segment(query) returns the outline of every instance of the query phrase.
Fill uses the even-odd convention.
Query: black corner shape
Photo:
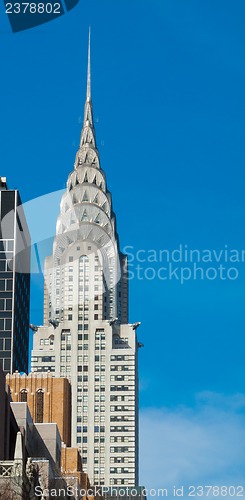
[[[69,11],[73,8],[78,4],[79,0],[64,0],[65,2],[66,10]]]
[[[78,4],[79,0],[30,0],[32,1],[24,0],[4,0],[5,8],[5,12],[8,17],[11,27],[13,33],[27,30],[51,21],[60,17],[73,8]]]

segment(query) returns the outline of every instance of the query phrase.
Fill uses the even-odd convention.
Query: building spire
[[[88,60],[87,77],[87,90],[86,99],[87,101],[91,101],[91,68],[90,51],[90,45],[91,31],[91,27],[89,27],[88,42]]]
[[[80,147],[86,144],[92,144],[95,148],[95,135],[93,121],[92,105],[91,96],[91,69],[90,46],[90,38],[91,30],[89,26],[88,45],[88,55],[87,78],[87,85],[86,98],[84,112],[84,120],[82,132],[81,137]]]

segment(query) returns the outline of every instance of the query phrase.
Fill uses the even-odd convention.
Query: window
[[[13,280],[9,279],[11,280],[7,280],[7,291],[12,291],[13,287]]]
[[[43,405],[44,395],[42,389],[41,389],[37,391],[36,396],[36,422],[39,423],[43,423]]]
[[[11,339],[5,339],[5,351],[10,351],[11,349]]]
[[[26,390],[22,390],[20,394],[20,401],[23,402],[27,402],[27,392]]]

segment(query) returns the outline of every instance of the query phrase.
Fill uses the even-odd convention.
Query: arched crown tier
[[[67,189],[61,200],[60,209],[60,213],[57,220],[56,230],[56,234],[53,251],[56,258],[60,258],[63,253],[77,240],[83,241],[87,240],[93,242],[101,248],[105,245],[109,247],[109,242],[113,242],[113,247],[115,244],[119,251],[119,242],[116,227],[116,220],[112,205],[111,194],[107,190],[105,173],[100,167],[100,162],[99,155],[96,144],[91,95],[90,46],[89,48],[86,101],[85,101],[83,125],[81,133],[80,146],[77,152],[74,165],[74,169],[70,174],[67,181]]]

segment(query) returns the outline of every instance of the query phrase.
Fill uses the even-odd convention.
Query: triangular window
[[[100,214],[98,213],[94,221],[95,223],[99,224],[100,222]]]
[[[88,221],[88,217],[86,209],[85,209],[82,216],[81,221]]]
[[[96,175],[93,180],[93,184],[97,185],[95,184],[97,184],[96,177]]]
[[[85,191],[83,196],[82,201],[89,201],[89,199],[86,191]]]
[[[87,173],[86,171],[83,182],[88,182],[88,178]]]

